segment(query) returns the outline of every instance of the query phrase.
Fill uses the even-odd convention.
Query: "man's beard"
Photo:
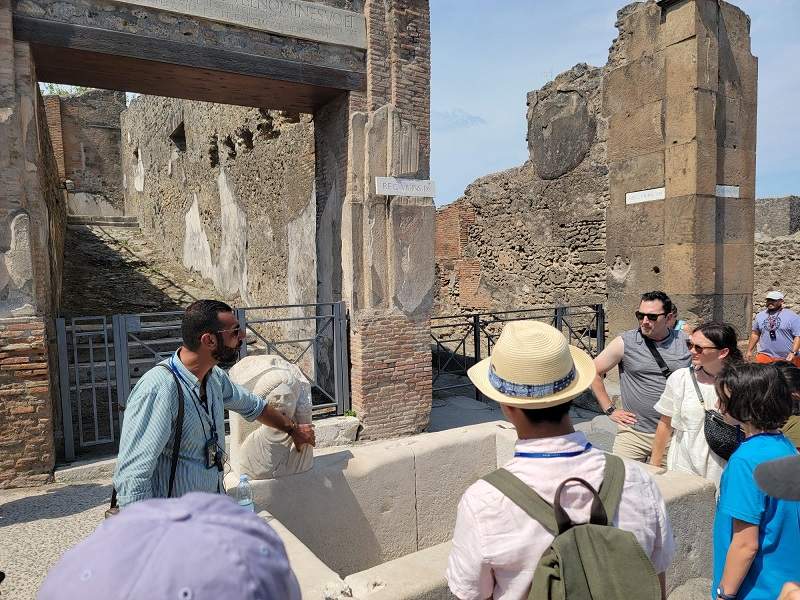
[[[233,348],[225,346],[221,336],[217,333],[217,348],[212,353],[212,355],[219,367],[226,370],[231,368],[239,359],[239,348],[241,347],[242,341],[240,340],[237,346]]]

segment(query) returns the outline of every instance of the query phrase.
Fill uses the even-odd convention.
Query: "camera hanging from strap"
[[[650,338],[646,336],[640,331],[640,333],[649,351],[650,351],[659,367],[665,379],[669,377],[672,373],[672,372],[657,349],[654,341]]]
[[[174,485],[181,442],[184,417],[184,396],[182,387],[175,374],[170,368],[165,365],[157,365],[168,370],[172,376],[177,388],[178,398],[178,411],[175,426],[170,475],[168,493],[168,498],[172,497],[174,490]],[[113,488],[109,509],[105,513],[106,518],[114,515],[119,512],[119,507],[117,501],[117,490]]]

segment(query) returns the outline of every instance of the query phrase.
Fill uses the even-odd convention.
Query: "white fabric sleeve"
[[[670,375],[666,382],[665,389],[660,398],[654,407],[656,411],[665,416],[669,417],[673,417],[676,407],[680,401],[686,369],[679,369]]]
[[[494,579],[490,566],[483,556],[478,521],[472,509],[469,505],[469,489],[459,502],[451,549],[446,572],[446,577],[450,591],[460,600],[484,600],[492,596],[494,588]]]

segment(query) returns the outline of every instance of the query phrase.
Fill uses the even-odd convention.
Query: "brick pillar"
[[[368,39],[366,96],[352,93],[348,130],[346,192],[341,212],[342,297],[348,302],[351,316],[351,391],[353,406],[364,426],[363,437],[373,439],[420,432],[428,425],[431,403],[431,365],[429,321],[434,288],[434,265],[435,211],[432,199],[376,195],[375,176],[427,178],[429,169],[430,42],[428,0],[367,0],[365,7]]]
[[[609,123],[608,157],[611,200],[607,216],[607,249],[609,309],[609,325],[612,335],[635,325],[632,313],[643,290],[663,289],[677,302],[682,317],[692,322],[714,319],[730,321],[745,337],[751,314],[755,182],[756,62],[750,51],[749,18],[735,6],[714,0],[692,0],[681,2],[667,0],[642,4],[619,19],[620,35],[611,51],[610,68],[604,79],[603,112]]]
[[[42,144],[39,96],[29,44],[14,42],[10,1],[0,0],[0,487],[38,484],[50,479],[54,463],[52,408],[44,316],[51,311],[54,297],[52,286],[49,212],[44,195]]]
[[[0,319],[0,488],[38,485],[51,480],[54,466],[53,420],[49,380],[45,325],[43,319],[34,317]]]
[[[54,155],[58,169],[58,175],[62,181],[66,178],[65,169],[65,163],[62,122],[61,99],[58,95],[44,97],[44,102],[48,127]]]

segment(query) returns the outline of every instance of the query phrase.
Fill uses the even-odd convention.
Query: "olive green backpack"
[[[618,457],[610,454],[606,456],[604,478],[599,493],[585,480],[575,477],[567,479],[558,486],[552,506],[527,485],[508,471],[501,468],[482,478],[495,487],[555,536],[552,543],[542,556],[535,570],[528,600],[604,600],[630,598],[645,599],[661,599],[660,584],[653,565],[632,533],[615,527],[611,524],[619,506],[625,474],[624,462]],[[561,505],[560,498],[562,490],[568,482],[577,482],[590,490],[594,497],[592,504],[589,523],[574,524]]]

